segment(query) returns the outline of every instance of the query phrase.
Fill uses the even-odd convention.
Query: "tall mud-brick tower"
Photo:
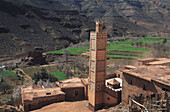
[[[89,108],[90,110],[95,111],[101,108],[102,108],[104,102],[103,100],[105,84],[106,66],[106,62],[107,56],[106,58],[107,50],[107,33],[102,32],[103,24],[104,23],[100,21],[96,21],[96,31],[94,32],[90,32],[90,58],[89,62],[90,66],[89,71],[89,88],[88,92]]]

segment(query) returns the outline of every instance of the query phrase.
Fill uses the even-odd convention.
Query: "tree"
[[[134,43],[132,41],[131,46],[134,47]]]
[[[45,88],[51,88],[56,87],[56,84],[53,82],[48,81],[50,80],[44,81],[43,81],[40,79],[37,83],[37,85],[43,86]]]
[[[1,77],[0,82],[0,91],[3,91],[4,93],[8,92],[6,91],[12,88],[12,87],[9,83],[9,81],[3,77]]]
[[[167,39],[165,38],[164,37],[163,44],[163,45],[167,43]]]
[[[64,54],[66,63],[68,63],[68,56],[70,53],[70,51],[68,50],[64,50],[63,53]]]
[[[47,73],[46,69],[42,68],[40,72],[34,73],[34,75],[33,80],[34,78],[35,82],[36,85],[39,80],[45,81],[49,80],[50,82],[54,82],[58,81],[58,78],[53,75],[52,75],[48,73]]]

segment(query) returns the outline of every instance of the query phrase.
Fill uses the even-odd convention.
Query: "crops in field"
[[[58,71],[56,72],[51,72],[49,73],[57,77],[59,81],[66,79],[68,79],[68,77],[66,76],[67,75],[62,72]]]
[[[150,43],[159,42],[161,44],[162,44],[164,39],[166,38],[164,37],[146,37],[139,39],[135,40],[131,39],[117,42],[109,42],[107,48],[107,57],[116,58],[139,58],[143,56],[144,54],[149,52],[151,50],[148,48],[144,47],[145,42],[146,43]],[[84,47],[80,48],[68,48],[55,51],[46,52],[48,53],[52,53],[63,54],[64,49],[65,50],[69,50],[70,52],[70,54],[79,55],[83,54],[81,53],[89,52],[89,47]],[[139,46],[132,46],[132,42],[135,45],[137,43],[139,43],[140,41],[141,45],[139,48]],[[168,43],[170,43],[170,37],[166,37]]]

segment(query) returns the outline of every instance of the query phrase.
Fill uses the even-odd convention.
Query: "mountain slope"
[[[33,48],[38,47],[44,48],[46,51],[51,50],[60,49],[66,47],[72,43],[74,44],[88,38],[88,31],[94,27],[94,22],[91,21],[85,16],[80,15],[76,10],[73,10],[57,1],[47,0],[17,0],[13,1],[9,0],[0,0],[0,40],[1,44],[0,51],[1,55],[9,55],[14,54],[18,52],[26,52],[33,49]]]
[[[73,9],[77,10],[81,13],[89,17],[96,19],[102,19],[107,27],[106,26],[106,31],[108,32],[110,36],[124,36],[128,35],[133,36],[154,36],[152,35],[158,36],[163,35],[161,36],[166,36],[170,35],[170,1],[168,0],[71,0],[73,1],[67,0],[62,0],[62,3],[72,8]]]
[[[29,51],[37,47],[41,47],[47,51],[52,50],[60,49],[68,46],[72,43],[74,44],[86,39],[89,38],[89,31],[94,29],[95,24],[94,23],[95,20],[104,20],[104,29],[108,34],[109,37],[134,36],[170,36],[170,0],[0,0],[0,40],[1,44],[0,49],[0,56],[6,55],[10,55],[18,53],[24,53]]]

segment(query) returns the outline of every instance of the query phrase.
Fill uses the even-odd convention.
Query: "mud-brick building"
[[[151,65],[155,66],[159,65],[166,66],[170,66],[170,58],[146,58],[144,59],[138,59],[138,65],[142,65],[151,66]]]
[[[88,95],[87,94],[88,90],[87,92],[88,88],[88,79],[72,78],[73,79],[68,79],[58,82],[55,83],[59,86],[57,87],[60,87],[63,92],[66,93],[65,98],[66,101],[74,101],[87,99]]]
[[[170,68],[169,66],[165,66],[157,65],[158,66],[152,65],[148,66],[142,65],[143,66],[138,66],[130,69],[126,69],[122,70],[123,74],[122,97],[122,101],[128,103],[131,97],[136,95],[136,96],[140,94],[142,95],[142,94],[146,96],[151,96],[149,95],[155,96],[155,94],[160,93],[167,93],[168,96],[170,96]]]
[[[73,101],[84,100],[88,98],[88,79],[80,78],[71,78],[73,79],[68,79],[58,82],[56,82],[56,87],[54,88],[44,88],[40,86],[31,86],[23,88],[21,88],[22,103],[24,107],[24,111],[29,111],[37,109],[50,104],[65,101]]]
[[[28,86],[30,87],[22,88],[21,89],[22,103],[24,107],[24,111],[26,112],[40,108],[46,105],[51,104],[57,102],[65,101],[65,93],[61,91],[62,90],[58,87],[52,88],[48,88],[44,89],[40,86]]]

